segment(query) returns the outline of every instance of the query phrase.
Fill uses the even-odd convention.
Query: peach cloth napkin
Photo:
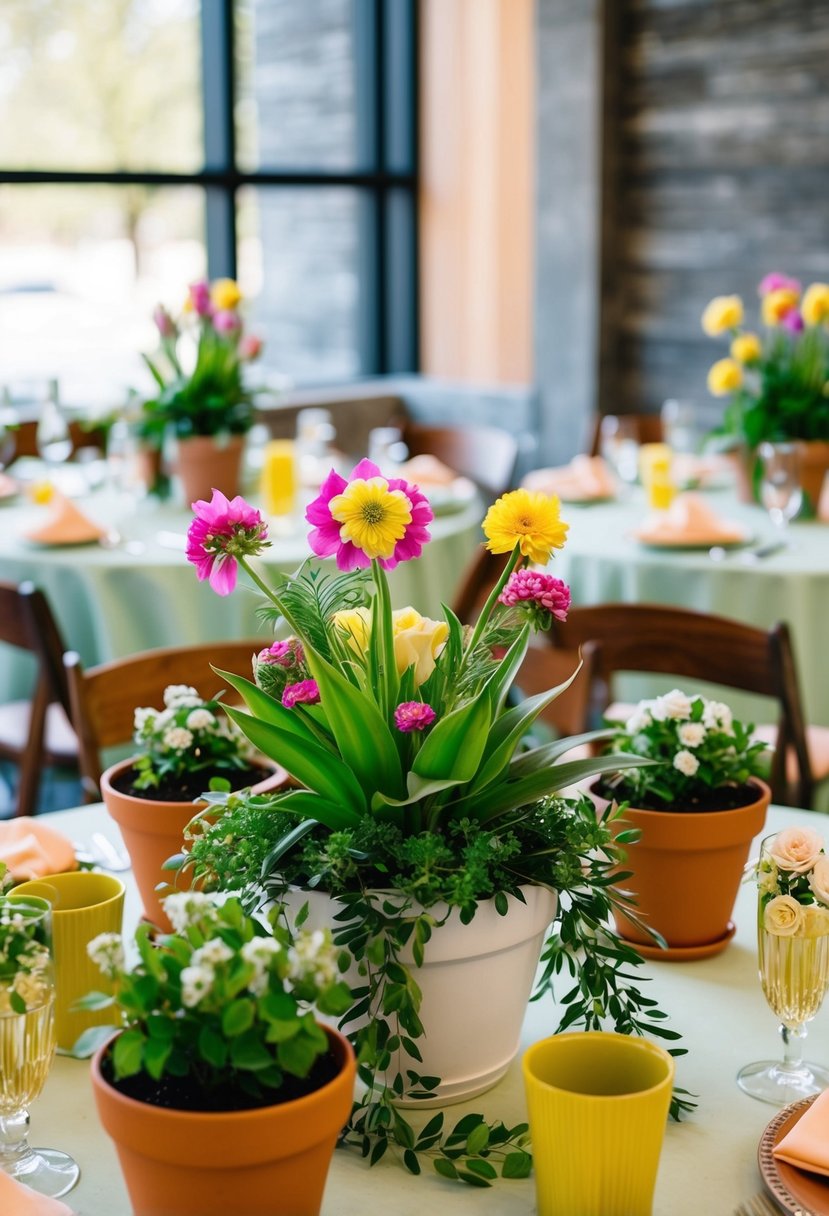
[[[33,818],[26,816],[0,822],[0,861],[4,861],[15,880],[22,881],[76,869],[77,863],[73,844],[59,832]],[[0,1213],[5,1210],[0,1205]]]
[[[458,479],[458,474],[433,455],[422,454],[412,458],[397,469],[395,475],[400,476],[418,485],[425,486],[450,486]]]
[[[45,523],[24,533],[26,539],[35,543],[49,545],[74,544],[96,541],[106,535],[106,529],[101,527],[82,512],[71,501],[61,494],[55,494],[52,501],[52,512],[50,517]]]
[[[638,539],[648,542],[667,543],[671,542],[711,544],[719,542],[737,542],[747,539],[747,532],[739,523],[721,519],[698,494],[685,493],[677,496],[666,512],[648,516],[634,536]]]
[[[602,456],[576,455],[569,465],[535,470],[526,475],[522,483],[526,489],[556,495],[564,500],[581,501],[614,497],[616,490],[613,476]]]
[[[74,1216],[73,1210],[59,1200],[40,1195],[29,1187],[19,1182],[0,1170],[0,1212],[5,1216]]]
[[[791,1129],[772,1149],[774,1157],[798,1168],[829,1176],[829,1091],[825,1091],[819,1095]]]

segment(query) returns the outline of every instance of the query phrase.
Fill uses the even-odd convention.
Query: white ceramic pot
[[[422,994],[420,1017],[426,1033],[417,1043],[424,1061],[421,1065],[402,1052],[389,1073],[413,1069],[425,1076],[440,1076],[441,1083],[430,1100],[403,1102],[399,1105],[426,1108],[462,1102],[488,1090],[504,1076],[519,1047],[521,1029],[547,929],[556,915],[556,894],[536,885],[522,887],[526,904],[511,896],[507,915],[498,915],[492,899],[480,902],[474,919],[465,926],[456,909],[452,910],[445,923],[435,929],[424,950],[424,966],[415,968],[410,950],[402,951],[401,960],[411,969]],[[332,916],[341,909],[338,902],[319,892],[294,891],[285,902],[296,911],[306,902],[310,905],[307,926],[337,928]],[[354,986],[365,982],[355,967],[343,977]],[[446,905],[438,904],[429,911],[439,920],[448,913]]]

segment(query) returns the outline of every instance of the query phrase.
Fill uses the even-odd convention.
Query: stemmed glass
[[[639,444],[637,427],[634,419],[626,416],[605,415],[601,418],[599,437],[599,446],[600,454],[614,470],[621,481],[631,485],[636,482],[638,475]]]
[[[758,1061],[744,1066],[737,1075],[738,1086],[751,1096],[779,1107],[829,1088],[829,1071],[819,1065],[803,1061],[802,1054],[807,1024],[817,1015],[829,985],[829,909],[816,904],[802,905],[789,894],[793,886],[809,889],[808,880],[802,872],[788,872],[778,867],[770,849],[777,836],[770,836],[763,841],[757,870],[758,886],[758,944],[760,981],[768,1004],[780,1020],[780,1032],[783,1043],[783,1059]]]
[[[68,1154],[56,1150],[28,1146],[29,1104],[42,1091],[56,1050],[54,971],[51,952],[51,905],[35,896],[0,896],[0,1169],[42,1194],[55,1198],[68,1192],[79,1179],[79,1166]]]
[[[42,400],[36,433],[36,441],[39,454],[50,469],[56,467],[69,459],[73,447],[69,424],[58,402],[57,381],[50,381]]]
[[[800,509],[803,497],[800,481],[799,457],[796,446],[791,443],[762,443],[757,451],[761,464],[760,498],[776,527],[784,531]]]

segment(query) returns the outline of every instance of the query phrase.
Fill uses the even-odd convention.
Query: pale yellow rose
[[[210,288],[211,301],[215,309],[222,311],[233,311],[241,301],[242,295],[237,283],[233,280],[228,278],[221,278],[214,281]]]
[[[725,396],[739,388],[742,384],[743,374],[740,365],[732,359],[725,358],[716,362],[709,371],[707,381],[709,392],[714,396]]]
[[[776,936],[793,936],[802,932],[805,924],[804,909],[794,898],[788,895],[779,895],[768,902],[764,908],[763,925],[766,931]]]
[[[747,332],[734,338],[730,347],[730,353],[737,362],[744,364],[756,362],[762,354],[762,345],[758,335],[751,332]]]
[[[810,326],[816,326],[829,320],[829,284],[817,282],[809,286],[804,295],[801,310],[804,322]]]
[[[796,308],[799,298],[799,293],[789,288],[781,288],[765,295],[762,300],[761,310],[764,324],[770,327],[776,326],[785,316]]]
[[[365,653],[368,647],[370,635],[371,613],[367,606],[339,611],[333,614],[332,621],[336,629],[345,636],[345,640],[357,654],[361,655]]]
[[[702,316],[702,328],[708,336],[715,337],[741,324],[743,317],[743,306],[741,298],[737,295],[716,297],[707,305]]]
[[[815,896],[822,904],[829,905],[829,857],[822,853],[814,863],[814,867],[808,877],[808,883]]]
[[[804,919],[803,935],[808,938],[815,938],[829,935],[829,909],[816,905],[807,905],[802,908]]]
[[[783,830],[776,835],[769,844],[768,852],[780,869],[792,873],[805,873],[813,868],[823,849],[823,837],[811,827],[792,827]]]
[[[393,646],[398,674],[402,675],[407,668],[414,666],[415,686],[420,686],[433,672],[436,660],[443,648],[448,637],[448,624],[444,621],[437,621],[424,617],[410,606],[393,612]]]

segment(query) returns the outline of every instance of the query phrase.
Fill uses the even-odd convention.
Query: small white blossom
[[[201,947],[193,952],[191,962],[195,966],[204,964],[213,967],[230,960],[233,956],[233,952],[221,938],[214,938],[209,940]]]
[[[202,701],[196,689],[191,686],[181,685],[169,685],[164,692],[163,698],[165,706],[170,709],[190,705],[200,705]]]
[[[679,689],[673,689],[668,693],[656,699],[653,710],[653,715],[655,719],[660,721],[668,719],[678,720],[690,718],[692,705],[691,699]]]
[[[193,733],[184,727],[173,726],[166,730],[162,740],[164,745],[174,751],[185,751],[190,748],[193,742]]]
[[[636,708],[633,713],[627,720],[625,724],[625,731],[634,736],[652,723],[651,706],[651,702],[642,701]]]
[[[87,944],[87,953],[90,958],[106,976],[112,976],[124,968],[125,960],[124,949],[122,939],[119,934],[106,932],[98,935]]]
[[[695,775],[699,767],[699,761],[692,753],[686,750],[681,750],[673,757],[673,767],[686,776],[691,777]]]
[[[191,1008],[198,1004],[210,991],[216,974],[211,967],[202,964],[184,968],[181,973],[182,995],[182,1005]]]
[[[697,747],[703,742],[706,733],[705,728],[701,722],[688,722],[680,725],[677,732],[679,740],[684,747],[691,748]]]
[[[713,701],[705,702],[702,721],[706,728],[710,730],[718,729],[727,734],[733,733],[733,718],[731,709],[725,703]]]
[[[313,931],[302,931],[297,935],[294,945],[288,952],[289,977],[295,984],[311,977],[320,989],[334,983],[338,975],[337,964],[330,931],[317,929]]]
[[[214,913],[217,905],[210,895],[200,892],[177,892],[167,896],[163,902],[163,908],[172,925],[175,932],[181,932],[197,921]]]
[[[240,954],[245,961],[257,966],[267,966],[274,955],[279,954],[282,948],[274,938],[268,937],[255,937],[241,947]]]
[[[156,716],[156,710],[151,707],[137,707],[134,712],[134,731],[137,735],[141,733],[147,725],[151,725]]]
[[[212,727],[216,724],[216,720],[213,714],[208,710],[204,708],[194,708],[188,715],[186,721],[186,727],[192,731],[196,731],[208,729]]]

